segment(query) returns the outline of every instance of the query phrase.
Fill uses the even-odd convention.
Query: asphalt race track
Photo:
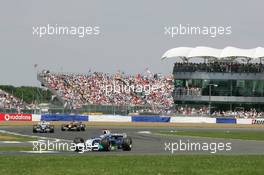
[[[159,135],[155,132],[162,131],[189,130],[208,130],[210,133],[210,130],[249,130],[250,129],[245,128],[219,128],[215,129],[211,128],[180,128],[180,129],[173,127],[126,127],[128,126],[120,127],[111,127],[87,126],[87,130],[83,132],[71,131],[61,131],[59,126],[55,126],[55,133],[44,133],[32,134],[32,126],[0,126],[0,131],[7,131],[25,135],[53,138],[51,141],[66,142],[70,143],[75,137],[81,137],[85,139],[98,136],[102,134],[102,129],[109,129],[113,132],[123,133],[127,133],[127,135],[132,137],[133,141],[133,146],[132,151],[126,152],[120,150],[116,151],[108,152],[86,152],[83,154],[169,154],[175,155],[182,154],[264,154],[264,141],[234,140],[236,139],[223,139],[205,138],[197,137],[175,136],[169,136]],[[231,143],[231,150],[228,151],[224,150],[217,150],[216,153],[210,153],[215,151],[209,150],[191,150],[183,151],[176,148],[181,142],[186,144],[191,143],[197,143],[201,144],[205,143],[209,144],[214,143],[225,143],[223,144]],[[7,152],[3,151],[0,151],[0,154],[18,154],[23,152],[15,151],[11,151]],[[52,153],[65,154],[79,154],[74,152],[56,151]],[[4,143],[0,142],[1,147],[4,144],[15,146],[19,143]],[[252,130],[264,130],[264,128],[249,128]],[[20,143],[23,145],[29,145],[33,146],[31,142],[26,143]],[[172,151],[173,147],[175,149]]]

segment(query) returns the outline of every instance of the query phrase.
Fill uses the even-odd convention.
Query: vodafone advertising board
[[[8,114],[0,113],[0,121],[32,121],[32,114]]]
[[[264,118],[257,118],[259,119],[254,119],[252,120],[252,124],[257,124],[264,125]]]

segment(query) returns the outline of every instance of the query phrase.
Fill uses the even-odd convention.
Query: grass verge
[[[206,137],[215,138],[217,138],[233,139],[252,140],[264,140],[264,131],[202,131],[198,130],[192,131],[178,130],[176,131],[170,131],[172,132],[164,131],[158,132],[158,134],[166,135],[185,136]]]
[[[0,151],[32,151],[32,146],[0,146]]]
[[[35,138],[24,136],[16,135],[5,133],[0,133],[0,141],[34,141],[38,139],[36,138]]]
[[[220,175],[238,174],[242,175],[247,174],[263,174],[264,170],[264,157],[259,155],[236,156],[210,155],[189,155],[167,156],[145,156],[147,155],[139,156],[90,156],[80,155],[82,156],[71,155],[67,156],[63,155],[0,155],[0,174],[8,175],[19,174],[25,174],[29,175],[34,174],[42,175],[51,174],[57,175],[58,174],[72,174],[76,175],[89,174],[91,175],[96,174],[106,175],[113,174],[117,175],[122,174],[130,175],[139,174],[163,175],[164,174],[179,174],[188,175],[192,174],[201,175],[207,174]]]

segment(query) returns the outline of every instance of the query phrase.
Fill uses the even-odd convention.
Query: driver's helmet
[[[108,130],[104,130],[102,131],[104,135],[106,135],[110,134],[110,131]]]

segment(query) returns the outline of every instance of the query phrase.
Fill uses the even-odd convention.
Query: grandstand
[[[207,106],[208,113],[213,114],[219,114],[223,113],[236,114],[239,112],[246,112],[249,116],[263,115],[264,99],[264,67],[263,63],[264,59],[264,48],[259,47],[252,49],[242,49],[231,47],[227,47],[223,49],[218,49],[207,47],[197,47],[193,48],[187,47],[178,47],[167,51],[162,57],[162,59],[174,58],[175,62],[173,70],[174,82],[174,89],[173,96],[175,105],[188,107],[189,106],[200,108],[199,106]]]
[[[23,101],[23,100],[17,98],[10,94],[6,92],[1,89],[0,90],[0,109],[16,109],[18,113],[22,109],[30,109],[30,106],[24,102]]]
[[[64,105],[64,110],[77,110],[77,112],[96,112],[120,114],[127,114],[133,112],[145,112],[171,115],[185,115],[206,116],[210,115],[221,116],[238,116],[247,118],[264,117],[263,109],[264,101],[264,67],[262,63],[264,56],[264,48],[259,47],[254,49],[240,49],[232,47],[227,47],[223,49],[217,49],[206,47],[198,47],[194,48],[184,47],[179,47],[167,51],[162,57],[162,59],[174,58],[175,62],[173,70],[173,76],[169,75],[160,75],[150,73],[146,75],[139,74],[133,75],[127,75],[123,73],[110,74],[98,72],[91,72],[87,74],[57,73],[53,73],[47,70],[38,73],[38,79],[44,87],[47,87]],[[133,87],[138,85],[159,87],[155,91],[145,92],[133,92],[120,89],[126,86]],[[119,90],[108,89],[111,86],[119,86]]]
[[[79,74],[57,73],[51,73],[50,71],[44,70],[38,74],[38,79],[42,85],[50,89],[62,102],[67,109],[84,109],[81,111],[90,112],[102,112],[95,109],[84,110],[85,106],[94,105],[100,106],[101,105],[115,107],[113,113],[117,112],[115,109],[121,108],[122,112],[126,114],[130,112],[135,112],[135,110],[131,110],[131,108],[136,109],[143,109],[143,113],[147,111],[159,113],[170,110],[173,104],[172,91],[173,93],[173,84],[171,75],[167,76],[149,73],[148,75],[136,74],[138,75],[127,75],[123,73],[110,74],[95,72],[88,74]]]
[[[65,73],[54,73],[47,70],[38,73],[37,78],[45,88],[51,91],[39,89],[30,89],[27,94],[28,104],[18,98],[18,96],[12,95],[4,90],[0,90],[0,109],[6,112],[16,112],[33,113],[44,108],[46,113],[85,113],[118,114],[141,113],[153,115],[157,114],[187,116],[237,116],[247,118],[255,118],[264,116],[263,108],[264,106],[264,48],[259,47],[254,49],[240,49],[232,47],[227,47],[223,49],[217,49],[206,47],[178,47],[167,51],[162,57],[162,59],[167,59],[171,58],[175,59],[173,71],[173,75],[168,75],[154,74],[150,72],[143,74],[129,75],[119,72],[115,74],[110,74],[98,72],[90,72],[87,74]],[[43,99],[35,103],[36,99]],[[34,96],[30,97],[31,92]]]

